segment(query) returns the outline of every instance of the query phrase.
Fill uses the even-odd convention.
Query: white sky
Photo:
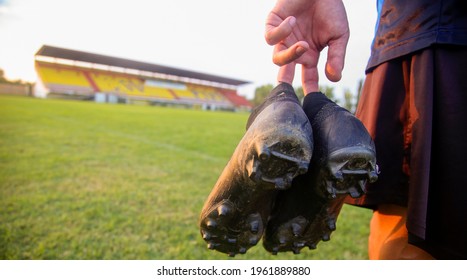
[[[269,83],[275,84],[278,67],[271,62],[272,48],[264,41],[264,23],[266,17],[276,0],[126,0],[0,0],[0,68],[4,70],[7,78],[35,81],[36,77],[34,70],[34,53],[44,44],[158,64],[211,74],[250,81],[251,85],[240,88],[240,94],[251,97],[256,87]],[[322,69],[320,73],[320,84],[334,86],[339,96],[345,87],[355,92],[358,80],[364,78],[364,70],[369,56],[376,15],[376,0],[344,0],[348,15],[351,31],[351,36],[347,51],[346,64],[341,82],[332,83],[327,80]],[[300,72],[297,72],[294,86],[300,86]],[[320,61],[320,69],[324,68],[325,52]]]

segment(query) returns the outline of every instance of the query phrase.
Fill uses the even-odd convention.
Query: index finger
[[[270,45],[274,45],[280,42],[285,39],[291,34],[296,23],[295,17],[291,16],[283,19],[276,14],[271,12],[268,16],[266,23],[266,27],[265,36],[266,42]]]
[[[285,45],[281,44],[277,44],[275,47],[273,55],[273,63],[280,66],[284,65],[297,60],[309,49],[309,44],[303,41],[300,41],[287,48]]]

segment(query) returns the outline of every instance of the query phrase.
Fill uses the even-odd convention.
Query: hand
[[[305,94],[319,89],[318,82],[319,78],[317,66],[320,53],[325,47],[329,47],[325,71],[327,78],[331,81],[337,82],[341,79],[347,43],[349,38],[349,28],[345,8],[341,0],[278,0],[275,6],[267,17],[265,37],[268,44],[275,46],[273,53],[273,62],[281,67],[278,76],[278,81],[292,84],[294,77],[296,64],[302,64],[302,84]]]

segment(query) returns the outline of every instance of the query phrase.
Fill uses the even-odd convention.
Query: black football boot
[[[266,249],[274,254],[279,252],[290,251],[298,254],[303,247],[316,248],[318,242],[330,240],[330,235],[336,228],[336,222],[346,196],[359,197],[365,192],[365,183],[377,181],[376,154],[374,144],[366,129],[360,121],[352,114],[331,101],[323,93],[310,93],[304,99],[304,110],[312,125],[314,140],[314,147],[313,156],[307,173],[298,177],[294,180],[290,189],[279,194],[264,237],[263,244]]]
[[[293,179],[300,174],[306,173],[312,156],[313,143],[311,126],[297,98],[291,85],[283,83],[277,86],[269,95],[261,105],[254,109],[247,123],[247,130],[231,157],[206,201],[200,215],[199,225],[202,237],[208,244],[208,248],[226,253],[232,256],[238,253],[243,254],[261,239],[277,193],[290,187]]]

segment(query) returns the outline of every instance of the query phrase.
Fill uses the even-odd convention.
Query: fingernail
[[[296,54],[300,56],[306,52],[306,49],[304,47],[300,46],[298,46],[296,50]]]
[[[295,17],[291,17],[289,20],[289,25],[293,27],[295,26],[296,22],[296,18]]]

